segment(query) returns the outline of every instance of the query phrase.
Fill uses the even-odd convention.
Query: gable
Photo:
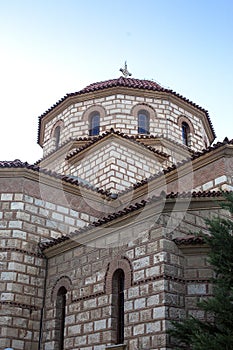
[[[79,177],[93,185],[110,191],[117,192],[124,190],[128,187],[137,182],[149,177],[163,168],[167,166],[167,158],[162,156],[154,151],[134,142],[128,141],[113,134],[107,138],[76,154],[75,157],[71,158],[69,164],[69,173],[70,175]]]

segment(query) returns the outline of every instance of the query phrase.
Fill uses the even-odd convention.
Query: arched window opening
[[[124,291],[125,277],[124,273],[122,269],[119,269],[114,272],[112,282],[112,299],[113,297],[112,304],[112,309],[113,327],[115,331],[115,333],[113,339],[115,342],[115,344],[123,344],[124,340]]]
[[[189,146],[189,138],[190,130],[189,126],[186,122],[182,122],[182,140],[184,145]]]
[[[60,133],[61,129],[60,126],[57,126],[54,131],[55,145],[55,149],[57,150],[59,146],[60,140]]]
[[[138,114],[138,134],[149,134],[149,116],[147,112],[143,110],[140,110]]]
[[[92,136],[99,135],[100,123],[100,117],[99,113],[95,113],[95,112],[91,115],[90,120],[89,135]]]
[[[64,339],[65,319],[66,298],[67,291],[65,287],[60,287],[57,294],[56,305],[56,313],[55,332],[55,350],[64,350]]]

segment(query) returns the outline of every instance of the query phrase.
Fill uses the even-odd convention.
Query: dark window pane
[[[100,135],[99,134],[99,130],[100,118],[99,114],[95,114],[91,117],[90,122],[90,128],[89,132],[90,136]]]
[[[113,276],[113,302],[112,315],[115,332],[114,337],[116,345],[117,344],[122,344],[124,341],[124,281],[125,279],[123,270],[119,269],[117,270],[116,270]]]
[[[58,292],[57,296],[56,305],[56,314],[55,333],[55,350],[64,350],[64,338],[65,318],[66,297],[67,290],[63,287],[61,287]]]
[[[187,123],[183,122],[182,125],[182,135],[183,145],[184,143],[187,147],[188,145],[189,129],[189,127]]]
[[[147,114],[142,112],[139,112],[138,117],[138,133],[141,134],[148,134],[149,132],[149,118]]]
[[[55,129],[54,133],[55,141],[55,149],[58,149],[60,140],[60,126],[57,126]]]

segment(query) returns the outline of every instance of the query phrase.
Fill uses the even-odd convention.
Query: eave
[[[187,207],[187,211],[206,210],[211,210],[220,208],[218,202],[226,200],[224,197],[214,197],[181,198],[183,197],[164,199],[164,204],[161,211],[161,202],[163,199],[153,202],[153,201],[142,208],[137,210],[133,210],[127,214],[95,227],[92,226],[84,232],[74,234],[69,237],[64,237],[64,240],[55,244],[52,243],[48,248],[43,249],[43,252],[48,259],[82,245],[98,246],[98,240],[103,239],[109,235],[113,234],[116,235],[124,229],[124,231],[131,229],[132,230],[143,228],[145,231],[147,223],[151,227],[151,223],[158,214],[172,212],[174,211],[179,212],[182,208]],[[162,230],[157,233],[159,235],[164,235]],[[157,229],[156,225],[149,229],[155,230]],[[174,206],[175,202],[177,206]]]

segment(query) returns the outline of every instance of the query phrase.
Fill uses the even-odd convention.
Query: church
[[[225,216],[229,214],[219,206],[224,201],[222,191],[233,191],[233,141],[226,138],[221,142],[214,143],[216,136],[208,111],[180,94],[153,81],[132,78],[125,65],[121,77],[91,84],[76,92],[67,94],[39,117],[38,134],[38,144],[43,148],[43,157],[34,164],[19,161],[0,161],[0,187],[1,205],[0,216],[1,248],[0,257],[1,269],[0,298],[1,308],[0,349],[9,348],[16,350],[171,350],[175,347],[167,332],[172,321],[191,315],[205,319],[205,314],[196,307],[197,301],[212,295],[211,284],[212,271],[208,261],[208,246],[194,233],[201,231],[208,234],[206,219],[218,215]]]

